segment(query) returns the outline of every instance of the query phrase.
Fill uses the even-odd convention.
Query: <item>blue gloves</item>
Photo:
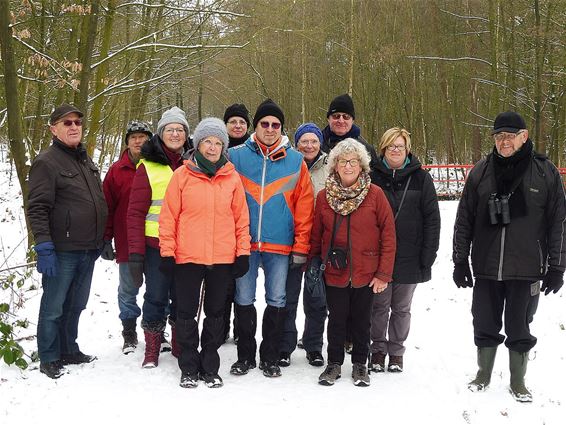
[[[37,268],[38,272],[44,274],[49,277],[55,276],[57,273],[57,259],[53,242],[49,241],[45,241],[38,244],[34,246],[34,249],[37,254]]]

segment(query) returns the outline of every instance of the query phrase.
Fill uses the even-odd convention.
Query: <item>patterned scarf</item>
[[[346,188],[342,186],[340,178],[337,172],[332,172],[328,177],[325,184],[326,192],[326,199],[332,210],[341,215],[346,216],[356,210],[363,201],[369,191],[371,181],[368,173],[362,171],[359,176],[357,182],[351,186]]]

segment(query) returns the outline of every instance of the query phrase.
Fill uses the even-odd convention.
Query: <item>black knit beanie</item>
[[[258,122],[263,118],[267,116],[273,116],[279,119],[283,127],[284,123],[284,114],[282,110],[272,99],[267,99],[261,103],[258,107],[254,116],[253,123],[253,128],[257,127]]]
[[[331,115],[338,112],[346,113],[352,116],[353,119],[355,119],[355,111],[353,102],[351,97],[347,94],[343,94],[336,97],[331,101],[327,114],[327,119]]]
[[[239,104],[235,103],[227,107],[225,111],[223,119],[226,124],[230,118],[235,116],[243,118],[246,122],[249,128],[250,125],[249,112],[244,104]]]

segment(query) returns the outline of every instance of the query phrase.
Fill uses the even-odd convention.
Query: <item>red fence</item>
[[[429,170],[434,182],[439,198],[444,199],[455,199],[459,197],[463,189],[464,184],[468,174],[473,166],[473,164],[448,164],[444,165],[422,165],[423,169]],[[558,168],[558,169],[566,185],[566,168]]]

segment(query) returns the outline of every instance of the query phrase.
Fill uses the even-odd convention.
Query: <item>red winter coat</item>
[[[116,262],[121,263],[128,261],[128,250],[127,229],[126,220],[132,182],[136,172],[136,167],[132,162],[128,154],[128,148],[121,155],[120,159],[111,166],[104,179],[103,186],[104,195],[108,206],[108,217],[104,234],[104,240],[110,240],[114,239],[114,243],[116,252]]]
[[[368,193],[358,208],[350,214],[350,234],[352,251],[351,256],[353,265],[351,286],[356,287],[367,286],[374,277],[389,283],[392,279],[396,248],[396,239],[394,218],[388,201],[382,189],[372,183]],[[322,189],[317,196],[314,221],[311,237],[311,244],[310,257],[318,256],[324,259],[328,251],[333,230],[335,213],[331,208],[326,199],[326,189]],[[349,286],[350,272],[350,266],[342,270],[334,269],[328,263],[324,274],[327,286],[344,287]],[[344,217],[334,239],[334,247],[347,248],[347,228],[348,218]]]

